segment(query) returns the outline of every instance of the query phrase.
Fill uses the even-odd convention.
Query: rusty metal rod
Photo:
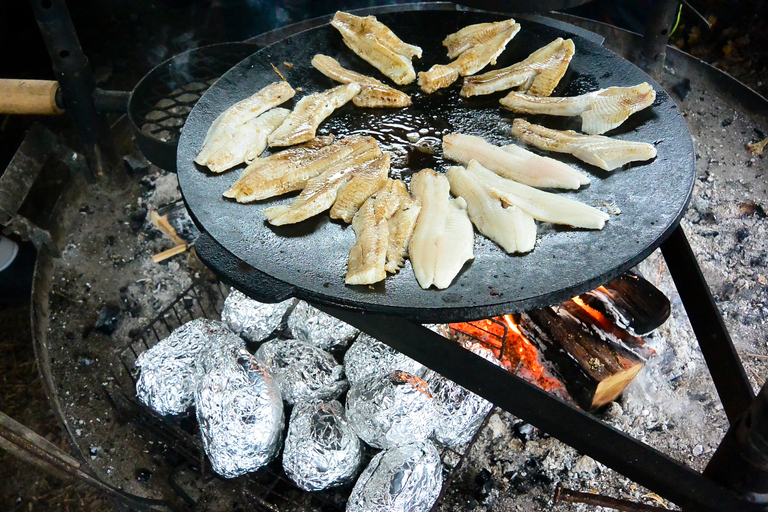
[[[668,511],[668,509],[610,497],[597,494],[586,493],[565,488],[558,484],[553,501],[556,504],[563,501],[570,503],[578,503],[615,509],[624,512],[651,511]]]

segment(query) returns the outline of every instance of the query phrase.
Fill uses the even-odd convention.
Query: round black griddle
[[[399,273],[374,286],[349,286],[344,283],[348,251],[355,241],[351,227],[330,220],[327,212],[294,226],[275,228],[266,223],[262,211],[270,205],[289,203],[296,194],[254,204],[237,204],[221,196],[239,176],[240,169],[217,176],[192,163],[212,122],[222,111],[277,79],[273,64],[295,88],[301,88],[296,98],[337,85],[312,68],[309,62],[317,52],[335,57],[344,67],[388,80],[345,47],[338,32],[328,24],[287,37],[259,51],[234,67],[206,92],[187,119],[178,148],[178,175],[182,194],[193,217],[203,233],[196,246],[201,258],[223,277],[260,300],[274,301],[293,296],[314,302],[356,310],[404,316],[420,322],[463,321],[522,311],[553,304],[603,284],[641,261],[655,249],[678,224],[691,196],[695,175],[692,139],[679,110],[667,94],[637,67],[600,46],[581,37],[573,37],[577,49],[569,69],[553,95],[570,96],[610,86],[633,85],[646,81],[655,87],[658,98],[652,107],[634,115],[608,136],[656,144],[657,159],[606,173],[565,155],[550,155],[589,172],[593,183],[579,191],[560,193],[612,213],[602,232],[539,224],[539,236],[533,253],[511,257],[486,237],[476,234],[475,255],[447,290],[420,289],[409,262]],[[421,151],[407,141],[406,133],[421,132],[426,146],[438,144],[442,133],[459,132],[479,135],[496,144],[515,142],[509,131],[514,114],[500,107],[497,100],[506,93],[467,99],[458,96],[459,81],[450,88],[431,95],[423,95],[415,84],[400,88],[413,95],[413,105],[405,109],[360,109],[348,104],[323,123],[319,132],[343,136],[354,133],[373,134],[385,149],[393,152],[394,174],[408,180],[411,173],[429,165],[441,171],[451,164]],[[446,35],[470,24],[500,20],[503,16],[491,13],[422,10],[378,15],[402,40],[423,47],[423,59],[414,61],[417,72],[448,60],[441,42]],[[497,68],[511,65],[557,37],[572,37],[568,31],[525,20],[520,31],[497,61]],[[581,119],[528,116],[529,120],[554,128],[578,130]]]

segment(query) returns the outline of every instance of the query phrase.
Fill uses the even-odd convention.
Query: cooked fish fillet
[[[630,162],[649,160],[655,158],[657,153],[655,148],[652,144],[620,140],[598,135],[581,135],[571,130],[565,131],[556,130],[533,124],[523,119],[519,118],[513,121],[512,133],[521,140],[538,148],[556,152],[571,154],[577,158],[607,171],[611,171]]]
[[[242,125],[270,109],[283,103],[295,95],[294,89],[286,81],[281,81],[270,84],[248,98],[235,104],[220,115],[212,124],[207,133],[200,151],[194,161],[201,165],[206,165],[209,158],[221,147],[228,142]]]
[[[386,183],[390,167],[390,154],[385,152],[382,156],[352,171],[351,178],[339,191],[330,212],[331,219],[341,219],[348,223],[352,222],[354,216],[365,201]]]
[[[573,227],[589,229],[602,229],[609,217],[606,213],[587,205],[560,195],[539,190],[501,177],[484,167],[476,161],[471,161],[467,167],[467,172],[475,179],[487,187],[491,196],[501,200],[504,204],[517,206],[538,221],[568,225]]]
[[[356,242],[349,252],[348,269],[345,282],[351,285],[373,284],[386,278],[385,266],[388,241],[388,230],[387,221],[383,215],[376,213],[375,198],[370,196],[356,214],[352,222],[352,226],[356,236]]]
[[[399,208],[387,222],[389,234],[385,268],[388,273],[396,273],[404,264],[405,257],[408,257],[408,249],[413,233],[417,219],[421,210],[421,203],[408,195],[409,197],[401,199]]]
[[[472,225],[467,214],[465,200],[461,198],[451,199],[449,194],[450,186],[447,178],[431,169],[424,169],[413,176],[411,183],[411,192],[421,203],[422,207],[416,223],[409,247],[409,254],[417,280],[422,288],[426,289],[433,285],[441,290],[448,287],[467,261],[473,258],[474,235]]]
[[[361,92],[352,98],[352,102],[359,107],[403,107],[411,105],[411,100],[410,96],[371,77],[345,69],[334,59],[326,55],[316,54],[312,60],[312,65],[319,71],[333,80],[344,83],[356,82],[361,85]]]
[[[331,23],[342,35],[344,43],[354,52],[400,86],[413,82],[416,76],[411,60],[414,56],[421,59],[422,51],[420,47],[405,43],[396,36],[392,31],[373,16],[361,17],[342,12],[337,12]]]
[[[506,178],[534,187],[576,189],[590,182],[589,178],[579,171],[565,164],[554,159],[540,156],[514,145],[502,148],[489,143],[480,137],[462,134],[448,134],[443,137],[443,156],[467,166],[472,159],[476,160],[485,167]]]
[[[602,134],[620,125],[632,114],[651,105],[655,99],[655,91],[647,82],[631,87],[613,87],[573,97],[540,97],[514,92],[501,99],[500,103],[505,107],[516,112],[520,112],[532,114],[545,114],[559,116],[573,116],[580,115],[582,119],[582,131],[591,135]]]
[[[431,93],[441,88],[449,86],[461,76],[473,75],[489,64],[496,64],[496,58],[503,52],[508,42],[519,32],[520,26],[511,19],[491,24],[482,24],[482,28],[469,30],[464,37],[450,39],[463,31],[460,31],[447,37],[444,43],[449,49],[449,58],[458,57],[447,65],[435,65],[428,71],[418,73],[418,84],[424,92]],[[467,26],[464,30],[471,28]]]
[[[565,40],[558,38],[546,46],[535,51],[524,60],[506,68],[495,70],[480,75],[465,77],[461,92],[461,96],[468,97],[489,94],[518,86],[518,92],[523,92],[537,96],[549,96],[565,73],[575,51],[575,47],[571,39]]]
[[[243,124],[226,143],[222,144],[207,160],[205,164],[212,172],[221,173],[244,162],[250,162],[256,158],[266,149],[268,136],[281,124],[289,114],[290,110],[282,108],[274,108]]]
[[[259,170],[262,179],[268,179],[280,176],[285,173],[286,165],[292,164],[297,165],[303,161],[313,158],[313,155],[320,155],[317,151],[324,147],[331,145],[334,141],[334,135],[317,137],[307,142],[270,155],[265,157],[255,159],[242,171],[241,178],[250,173]]]
[[[527,252],[533,250],[536,238],[536,226],[533,217],[526,213],[516,206],[507,206],[497,197],[491,195],[490,188],[485,182],[478,180],[463,167],[453,166],[448,169],[446,175],[450,183],[451,193],[455,196],[464,198],[467,203],[467,211],[470,219],[481,233],[497,243],[508,253]]]
[[[265,199],[304,188],[309,180],[323,172],[326,168],[340,161],[348,161],[365,153],[381,154],[377,142],[372,137],[350,136],[332,144],[315,149],[296,148],[291,155],[278,158],[283,152],[268,158],[265,162],[258,161],[245,169],[239,179],[223,195],[242,203]]]
[[[275,131],[269,136],[268,141],[271,147],[289,146],[305,142],[314,138],[319,125],[338,108],[342,106],[360,92],[361,88],[360,84],[354,82],[342,85],[326,91],[314,93],[304,97],[297,103],[293,111]]]

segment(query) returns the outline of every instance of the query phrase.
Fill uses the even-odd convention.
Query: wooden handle
[[[0,79],[0,114],[56,115],[64,112],[57,106],[55,97],[59,86],[57,81],[13,79]]]

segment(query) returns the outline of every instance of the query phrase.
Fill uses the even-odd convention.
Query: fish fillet
[[[540,97],[514,92],[501,99],[500,103],[505,107],[516,112],[535,114],[545,114],[559,116],[573,116],[580,115],[582,119],[582,131],[591,135],[598,135],[617,127],[625,121],[630,115],[651,105],[655,99],[655,91],[647,82],[631,87],[613,87],[573,97]]]
[[[268,136],[284,121],[291,111],[283,108],[274,108],[243,124],[226,143],[220,146],[207,160],[205,164],[212,172],[221,173],[244,162],[250,163],[266,149]]]
[[[408,250],[418,216],[421,210],[421,202],[409,196],[401,200],[399,208],[387,222],[389,235],[387,248],[385,270],[389,273],[396,273],[404,264],[405,258],[408,257]]]
[[[270,109],[283,103],[295,95],[295,91],[286,81],[281,81],[270,84],[243,101],[237,103],[218,116],[209,129],[200,151],[194,161],[201,165],[206,165],[208,160],[220,147],[228,142],[242,125]]]
[[[411,192],[421,203],[422,207],[416,223],[409,247],[409,254],[417,280],[422,288],[426,289],[433,285],[441,290],[448,287],[467,261],[473,258],[474,235],[472,225],[467,213],[465,200],[461,198],[451,199],[449,194],[450,186],[447,178],[431,169],[424,169],[413,176],[411,183]]]
[[[309,180],[323,172],[328,167],[338,162],[367,152],[376,153],[380,151],[377,142],[372,137],[350,136],[327,146],[314,149],[302,148],[294,148],[292,155],[278,158],[283,152],[268,158],[266,162],[259,161],[246,168],[238,180],[223,195],[229,198],[233,198],[242,203],[265,199],[304,188]]]
[[[565,73],[575,51],[575,47],[571,39],[565,40],[559,38],[529,55],[525,60],[505,68],[491,71],[481,75],[465,77],[460,95],[466,97],[489,94],[518,86],[518,92],[522,92],[537,96],[549,96],[557,85]]]
[[[312,60],[312,66],[328,77],[338,82],[347,83],[355,82],[361,85],[361,92],[352,98],[352,103],[359,107],[405,107],[411,105],[411,100],[410,96],[373,78],[344,68],[334,59],[326,55],[316,54]]]
[[[361,88],[360,84],[354,82],[345,84],[326,91],[314,93],[304,97],[297,103],[293,111],[275,131],[269,137],[268,142],[271,147],[290,146],[308,141],[315,137],[316,131],[319,125],[338,108],[342,106],[360,92]]]
[[[351,285],[358,285],[373,284],[386,278],[386,272],[385,267],[388,242],[388,228],[386,219],[375,211],[375,197],[370,197],[357,212],[352,222],[352,227],[356,236],[356,242],[349,252],[348,269],[345,282]]]
[[[358,169],[352,171],[351,179],[339,191],[330,212],[331,219],[343,219],[347,223],[351,223],[358,210],[366,200],[386,183],[390,167],[391,155],[385,152],[382,156]]]
[[[307,181],[306,186],[293,202],[288,205],[278,205],[265,209],[264,213],[268,221],[273,225],[282,225],[300,222],[320,213],[330,208],[336,199],[339,189],[347,183],[355,171],[381,157],[381,152],[377,146],[375,151],[361,150],[358,154],[354,153],[345,159],[338,161],[325,169],[321,174]]]
[[[507,206],[497,197],[492,196],[486,183],[477,179],[463,167],[453,166],[448,169],[446,175],[450,183],[451,193],[455,196],[464,198],[467,204],[467,211],[470,219],[481,233],[497,243],[508,253],[527,252],[533,250],[536,238],[536,226],[533,217],[514,205]]]
[[[556,152],[571,154],[577,158],[607,171],[611,171],[630,162],[649,160],[655,158],[657,153],[655,148],[652,144],[620,140],[598,135],[581,135],[571,130],[565,131],[556,130],[533,124],[523,119],[519,118],[513,121],[512,133],[521,140],[538,148]]]
[[[467,167],[467,172],[475,179],[483,184],[492,196],[507,204],[516,206],[539,221],[567,225],[578,228],[593,229],[602,229],[609,217],[606,213],[587,205],[560,195],[539,190],[501,177],[481,165],[476,161],[471,161]]]
[[[415,80],[416,75],[411,61],[413,57],[421,58],[422,52],[420,47],[405,43],[396,36],[392,31],[373,16],[361,17],[338,11],[334,17],[331,23],[341,34],[345,44],[360,57],[380,71],[389,78],[399,85],[409,84]]]
[[[480,137],[462,134],[448,134],[443,137],[443,153],[444,157],[458,162],[466,166],[473,159],[478,161],[482,165],[503,177],[534,187],[549,188],[577,189],[591,182],[587,176],[573,168],[554,159],[540,156],[514,145],[502,148],[489,143]]]
[[[424,92],[431,93],[441,88],[447,87],[457,80],[459,76],[473,75],[489,64],[495,64],[497,57],[503,52],[508,42],[520,31],[520,26],[512,19],[488,24],[482,24],[478,27],[469,26],[445,38],[443,44],[449,49],[449,58],[456,58],[447,65],[435,65],[428,71],[418,73],[418,84]]]

